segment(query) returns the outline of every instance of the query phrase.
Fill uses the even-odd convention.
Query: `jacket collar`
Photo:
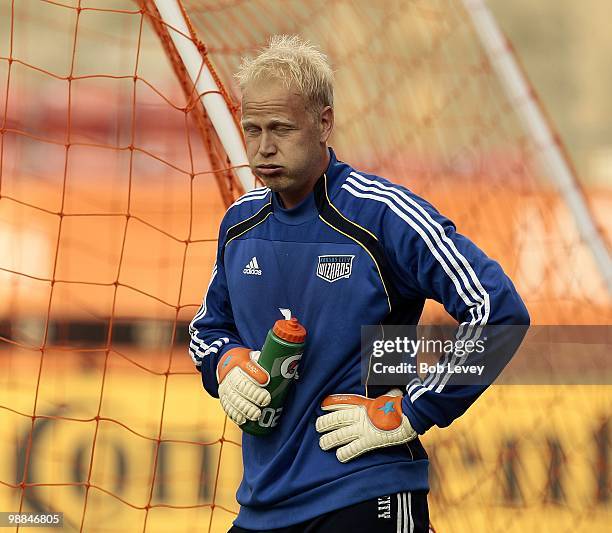
[[[310,194],[299,204],[291,209],[287,209],[281,206],[277,193],[272,193],[272,204],[274,215],[278,220],[288,224],[300,224],[318,216],[318,211],[315,199],[315,191],[320,190],[325,186],[330,197],[346,176],[346,172],[342,172],[348,167],[337,160],[335,153],[331,147],[329,147],[330,160],[324,174],[319,178]]]

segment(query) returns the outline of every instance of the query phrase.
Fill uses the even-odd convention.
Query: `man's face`
[[[242,125],[246,142],[247,154],[251,169],[272,191],[294,195],[306,191],[324,170],[327,159],[326,141],[331,129],[331,122],[327,128],[329,117],[333,116],[330,108],[316,118],[302,95],[292,88],[288,88],[279,80],[272,79],[258,81],[246,87],[243,93],[242,106]]]

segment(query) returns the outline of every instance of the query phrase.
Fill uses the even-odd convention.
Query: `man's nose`
[[[276,153],[276,146],[273,139],[271,135],[263,131],[260,137],[259,151],[260,155],[265,156],[263,157],[268,157]]]

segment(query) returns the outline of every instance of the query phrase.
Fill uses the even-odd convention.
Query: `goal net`
[[[226,531],[238,510],[234,495],[241,476],[240,432],[202,389],[187,353],[187,324],[198,309],[212,270],[219,223],[227,206],[243,189],[234,160],[229,157],[171,38],[173,31],[150,0],[1,0],[0,5],[0,453],[0,509],[10,511],[63,512],[67,529],[83,531]],[[331,143],[340,159],[409,187],[432,203],[501,265],[514,281],[536,324],[610,324],[612,309],[605,280],[551,171],[542,162],[543,147],[533,141],[521,117],[522,102],[509,97],[462,1],[417,1],[184,0],[181,5],[191,24],[185,36],[195,43],[236,123],[240,96],[231,77],[243,55],[254,54],[273,33],[299,33],[329,53],[336,76],[336,126]],[[438,531],[596,531],[610,521],[610,389],[602,385],[494,385],[452,428],[431,430],[423,439],[431,459],[431,517]],[[610,243],[611,189],[583,189],[590,214]],[[449,321],[440,305],[428,303],[423,323]]]

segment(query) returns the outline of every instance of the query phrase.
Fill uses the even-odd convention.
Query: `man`
[[[486,324],[528,324],[529,318],[525,306],[501,268],[466,238],[456,233],[454,225],[413,192],[380,178],[357,171],[337,159],[327,143],[334,125],[332,72],[324,54],[296,37],[276,36],[256,58],[243,63],[237,76],[242,90],[242,123],[250,166],[267,186],[247,193],[229,208],[220,227],[217,259],[204,302],[192,322],[190,352],[201,373],[205,389],[219,399],[228,416],[238,424],[258,419],[271,397],[264,387],[268,373],[256,363],[253,350],[261,348],[270,327],[289,309],[308,330],[307,345],[299,367],[299,377],[286,400],[278,426],[266,437],[243,433],[244,476],[236,497],[242,507],[231,531],[328,532],[422,532],[428,529],[427,488],[427,456],[417,437],[435,425],[446,426],[472,404],[485,387],[447,385],[443,374],[410,383],[404,392],[396,388],[376,396],[361,383],[360,354],[362,324],[417,324],[426,298],[439,300],[464,329],[473,332]],[[317,268],[321,263],[338,263],[338,277]]]

